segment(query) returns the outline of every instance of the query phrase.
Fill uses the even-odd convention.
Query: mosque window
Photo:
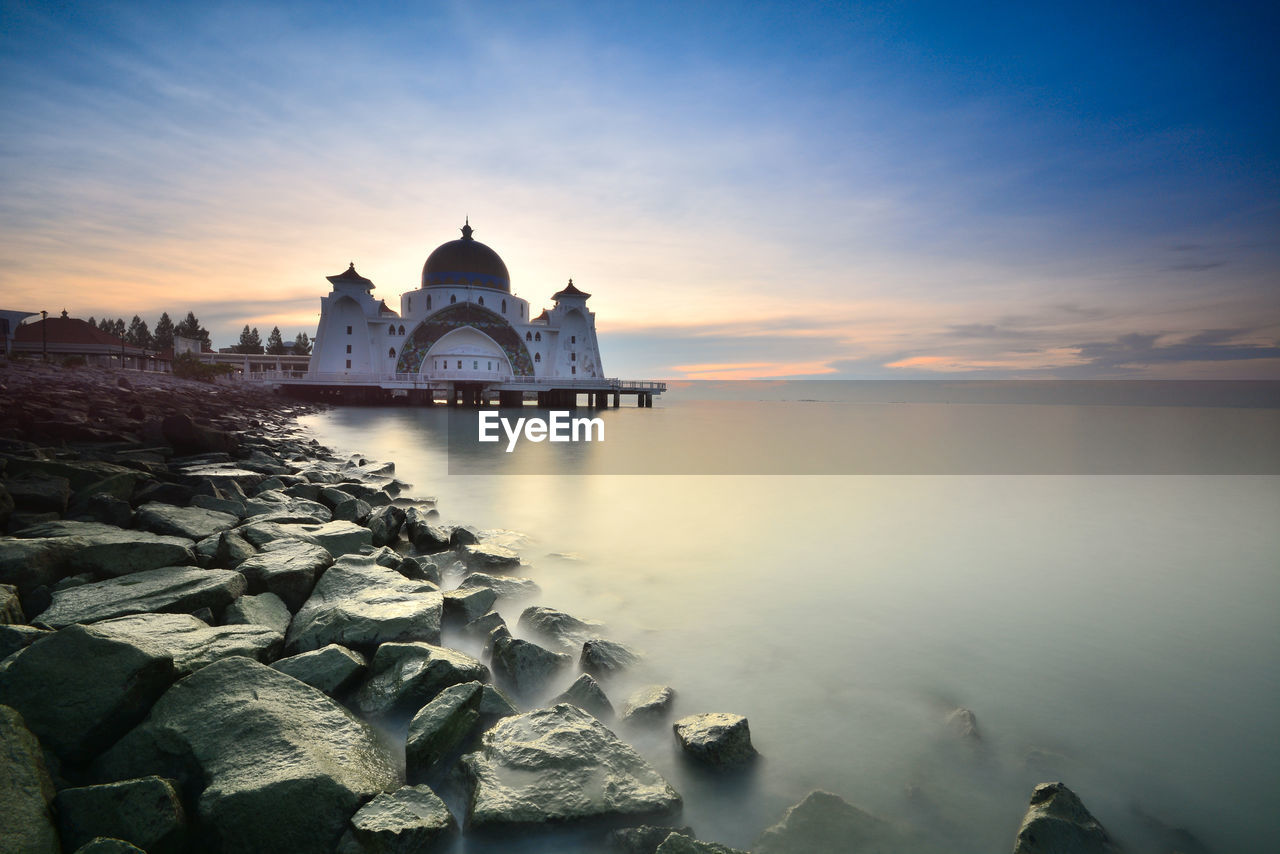
[[[473,370],[478,370],[478,360],[473,360]]]
[[[478,301],[479,305],[483,306],[485,304],[483,296],[482,296],[478,298]]]
[[[402,325],[398,327],[398,335],[402,336],[405,334],[405,330],[403,325]]]
[[[507,306],[505,298],[501,304],[501,309],[503,314],[505,314],[507,310]]]
[[[457,364],[457,369],[461,370],[462,368],[462,361],[458,359]]]
[[[346,360],[345,363],[347,369],[351,369],[351,360]]]
[[[350,335],[351,334],[352,334],[353,327],[349,325],[346,328],[346,334]]]
[[[456,303],[456,295],[451,295],[450,299],[450,303],[452,304]]]
[[[540,363],[541,360],[540,353],[535,353],[535,355],[534,359],[535,363]]]
[[[541,341],[541,337],[540,332],[536,332],[538,333],[535,333],[535,339],[536,343]]]
[[[346,353],[348,354],[352,353],[352,345],[348,344],[347,346],[346,344]]]
[[[576,336],[571,336],[571,344],[576,344]]]
[[[571,361],[575,361],[576,363],[576,352],[572,353],[571,354]]]
[[[492,362],[488,360],[486,364],[487,366],[486,370],[493,371]]]
[[[388,357],[390,358],[394,358],[395,356],[395,349],[393,348],[389,348],[388,353]]]
[[[572,367],[571,368],[571,372],[572,374],[576,374],[576,366]]]
[[[532,333],[527,331],[526,334],[526,341],[532,341]]]
[[[428,295],[427,298],[427,303],[426,307],[428,311],[431,310],[432,304],[432,299],[430,295]]]
[[[395,334],[395,328],[394,324],[390,325],[389,324],[388,333],[388,334],[394,336]]]

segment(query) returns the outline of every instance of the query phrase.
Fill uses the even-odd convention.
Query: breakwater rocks
[[[610,699],[608,692],[641,657],[594,621],[531,603],[511,627],[499,612],[535,601],[541,591],[518,553],[466,526],[445,524],[431,499],[410,499],[392,464],[338,457],[299,433],[291,420],[301,410],[264,392],[239,392],[171,380],[39,367],[2,372],[6,419],[0,430],[0,762],[0,851],[386,852],[448,850],[460,833],[490,840],[565,827],[587,828],[590,849],[635,852],[734,852],[678,826],[683,797],[623,736],[662,733],[699,774],[738,774],[757,758],[745,717],[709,709],[674,720],[677,693],[659,684]],[[868,850],[916,851],[911,831],[865,812],[834,795],[817,791],[789,810],[752,848],[764,854]],[[1018,851],[1113,851],[1111,840],[1068,789],[1038,788],[1017,839]]]

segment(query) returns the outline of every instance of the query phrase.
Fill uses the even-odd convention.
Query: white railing
[[[284,370],[247,372],[237,378],[243,381],[359,385],[408,384],[418,388],[446,388],[450,382],[481,382],[496,386],[523,385],[549,388],[620,391],[661,392],[666,391],[666,383],[647,381],[628,381],[615,378],[512,377],[500,378],[491,375],[482,377],[436,377],[428,378],[416,373],[307,372]]]

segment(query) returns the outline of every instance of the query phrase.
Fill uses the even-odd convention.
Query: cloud
[[[1204,330],[1184,340],[1160,342],[1163,336],[1159,334],[1128,333],[1109,341],[1093,342],[1078,345],[1080,355],[1090,368],[1142,367],[1159,364],[1264,360],[1275,360],[1280,368],[1280,342],[1265,344],[1247,342],[1231,343],[1236,339],[1249,333],[1248,329],[1219,330]]]

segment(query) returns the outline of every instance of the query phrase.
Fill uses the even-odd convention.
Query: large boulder
[[[765,830],[752,847],[754,854],[825,854],[832,851],[874,851],[892,854],[910,850],[901,829],[887,821],[862,810],[834,794],[818,790],[810,793],[799,803],[786,810],[781,821]]]
[[[630,695],[624,705],[621,717],[625,721],[640,723],[659,721],[669,714],[675,700],[675,691],[670,686],[660,685],[648,685],[638,689]]]
[[[484,693],[482,683],[474,681],[447,687],[414,715],[410,723],[406,743],[406,772],[410,779],[421,779],[431,772],[438,763],[459,747],[480,721],[479,705]]]
[[[415,549],[425,554],[430,554],[447,550],[450,546],[450,532],[445,528],[436,526],[435,519],[428,512],[416,507],[409,507],[406,512],[402,530]]]
[[[213,663],[177,683],[157,702],[146,720],[95,762],[96,771],[107,779],[138,776],[141,768],[173,767],[184,780],[204,783],[196,801],[208,850],[215,852],[333,852],[350,816],[371,796],[396,788],[399,782],[391,757],[370,728],[320,691],[247,658],[229,658]]]
[[[369,515],[365,523],[371,532],[372,543],[375,547],[392,544],[396,541],[405,522],[406,515],[403,509],[391,504],[375,508]]]
[[[0,584],[0,625],[24,624],[26,621],[21,604],[18,587],[7,584]]]
[[[673,832],[682,834],[692,838],[694,834],[691,827],[686,826],[678,828],[667,826],[639,825],[634,827],[620,828],[610,832],[608,839],[610,850],[622,854],[653,854],[656,850]]]
[[[698,840],[689,835],[677,832],[673,832],[654,850],[654,854],[750,854],[748,852],[711,842]],[[838,847],[834,849],[825,849],[832,851],[853,850]]]
[[[499,682],[521,696],[529,697],[542,691],[552,679],[573,663],[569,655],[548,650],[532,642],[512,637],[500,637],[493,643],[491,661],[495,676]]]
[[[582,673],[567,690],[555,698],[552,703],[569,703],[578,707],[602,720],[609,720],[613,718],[615,713],[613,707],[604,691],[596,681],[588,673]]]
[[[126,841],[107,837],[97,837],[89,842],[74,850],[74,854],[148,854],[145,850],[141,849]]]
[[[50,607],[38,615],[32,622],[57,629],[76,623],[90,623],[115,617],[153,612],[190,613],[203,608],[219,611],[243,593],[247,585],[244,576],[236,571],[174,566],[138,572],[120,577],[64,589],[54,593]]]
[[[589,818],[637,817],[669,814],[681,805],[680,795],[633,749],[592,716],[574,706],[563,704],[502,719],[483,735],[481,749],[462,758],[469,785],[468,825],[476,828],[547,824]]]
[[[195,423],[187,414],[176,414],[165,417],[160,424],[165,440],[180,454],[196,454],[221,451],[230,454],[235,454],[239,448],[239,441],[236,435],[208,426]]]
[[[361,808],[351,819],[352,833],[365,854],[427,854],[457,830],[456,822],[445,804],[427,785],[403,786],[393,793],[379,794]]]
[[[640,660],[639,654],[625,644],[600,638],[592,638],[583,643],[579,660],[580,667],[584,672],[599,677],[606,677],[626,669]]]
[[[673,724],[674,733],[685,754],[705,764],[722,768],[741,766],[754,758],[757,754],[751,742],[747,717],[729,713],[710,713],[684,717]]]
[[[262,625],[228,625],[215,627],[190,614],[139,614],[93,623],[94,632],[104,637],[160,651],[173,659],[174,666],[180,675],[191,673],[217,660],[233,656],[244,656],[268,663],[278,656],[283,646],[283,634]]]
[[[477,570],[500,570],[516,568],[520,565],[520,559],[518,553],[509,548],[493,544],[474,544],[461,546],[460,553],[463,561],[470,567]]]
[[[0,822],[0,851],[36,854],[59,854],[61,849],[50,808],[55,792],[44,761],[40,743],[27,728],[21,715],[8,705],[0,705],[0,777],[0,806],[3,810],[3,818]]]
[[[270,542],[282,539],[295,539],[321,546],[335,559],[344,555],[357,553],[372,543],[372,535],[368,529],[347,521],[335,521],[326,523],[261,521],[251,519],[236,529],[248,541],[260,549]]]
[[[441,691],[450,686],[472,681],[483,682],[489,679],[488,667],[462,652],[422,642],[384,643],[378,647],[370,664],[370,674],[355,696],[355,708],[368,717],[384,717],[409,716],[436,697]]]
[[[497,598],[496,593],[491,589],[483,587],[474,587],[470,588],[461,588],[444,592],[443,606],[445,615],[464,623],[468,623],[489,612]]]
[[[172,565],[195,565],[194,539],[121,528],[100,523],[60,520],[29,526],[17,534],[24,539],[68,538],[72,544],[65,563],[67,574],[84,572],[113,577]]]
[[[69,537],[22,539],[3,537],[0,541],[0,583],[12,585],[23,595],[39,587],[50,587],[66,575],[73,574],[70,566],[72,555],[87,546],[87,540]]]
[[[1103,827],[1088,811],[1075,793],[1061,782],[1050,782],[1037,785],[1032,793],[1029,806],[1015,840],[1014,854],[1115,854],[1120,850]]]
[[[43,636],[52,635],[52,631],[22,624],[0,624],[0,662],[12,654],[26,647]]]
[[[73,850],[100,836],[127,841],[152,854],[178,853],[185,849],[186,818],[178,795],[170,781],[154,776],[112,783],[65,789],[59,792],[55,801],[63,846]]]
[[[172,658],[159,649],[114,639],[93,626],[73,626],[41,638],[14,656],[0,672],[0,702],[19,711],[42,743],[65,761],[86,762],[143,719],[152,705],[177,677]]]
[[[272,667],[322,691],[334,697],[353,685],[355,681],[367,671],[367,662],[363,655],[338,644],[331,644],[316,650],[302,653],[275,661]]]
[[[213,510],[196,507],[182,507],[156,502],[142,504],[136,511],[136,523],[139,527],[156,534],[176,536],[196,541],[236,526],[240,521],[238,516]]]
[[[534,634],[567,649],[575,649],[587,640],[598,636],[601,624],[594,621],[583,620],[556,609],[540,606],[530,606],[521,613],[518,623],[520,629]]]
[[[338,560],[318,581],[311,595],[293,618],[287,638],[288,649],[295,652],[308,651],[334,642],[363,651],[371,651],[383,643],[391,641],[422,641],[436,644],[440,641],[442,597],[431,584],[409,580],[394,570],[376,564],[373,558],[353,555]]]
[[[5,487],[17,509],[27,512],[52,512],[60,514],[65,512],[71,497],[70,483],[67,478],[30,471],[7,481]]]
[[[459,586],[460,589],[483,587],[491,589],[499,598],[512,599],[533,598],[541,593],[540,587],[532,579],[514,576],[503,576],[480,572],[472,572],[465,577]]]
[[[263,515],[309,517],[317,523],[329,522],[333,518],[330,509],[320,502],[292,496],[280,491],[268,490],[257,494],[245,501],[246,516],[251,517]]]
[[[251,593],[271,592],[280,597],[291,611],[298,611],[311,594],[317,578],[333,563],[333,558],[327,550],[315,544],[290,538],[264,542],[262,551],[244,558],[235,568],[246,577]]]
[[[292,616],[284,601],[275,593],[267,592],[263,594],[242,596],[226,608],[223,622],[227,625],[250,625],[268,628],[283,635],[287,632]]]

